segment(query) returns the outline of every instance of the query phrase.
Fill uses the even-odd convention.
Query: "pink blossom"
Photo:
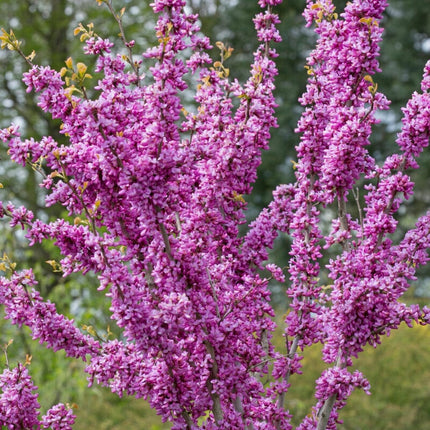
[[[72,409],[60,403],[54,406],[48,410],[47,414],[42,417],[42,428],[47,429],[49,428],[53,430],[71,430],[76,418],[72,411]]]
[[[0,424],[10,429],[27,429],[40,428],[38,418],[40,406],[38,402],[37,387],[33,383],[26,367],[19,363],[14,369],[4,369],[0,377]]]

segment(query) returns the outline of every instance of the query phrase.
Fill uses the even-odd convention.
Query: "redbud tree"
[[[353,360],[368,345],[375,346],[403,322],[409,325],[430,323],[430,309],[401,302],[417,269],[428,261],[427,249],[430,244],[430,211],[398,241],[392,240],[399,225],[395,217],[403,201],[414,193],[408,172],[418,167],[417,158],[430,141],[430,61],[425,66],[420,92],[415,92],[403,110],[403,124],[396,141],[399,150],[379,165],[368,153],[369,139],[379,111],[388,109],[389,101],[377,90],[376,77],[385,0],[352,0],[339,15],[330,0],[308,1],[303,16],[318,36],[317,43],[307,60],[308,85],[300,101],[304,109],[296,130],[300,136],[295,167],[296,183],[278,186],[268,207],[247,225],[245,196],[251,192],[262,151],[268,148],[271,127],[276,127],[274,81],[277,73],[275,43],[280,41],[276,6],[282,0],[258,0],[262,10],[254,19],[259,45],[246,83],[231,79],[225,62],[232,50],[219,41],[220,59],[213,60],[208,54],[212,43],[200,32],[198,17],[187,12],[185,0],[155,0],[151,5],[158,18],[155,31],[159,43],[139,56],[124,33],[121,19],[123,11],[115,12],[109,0],[97,0],[109,8],[118,22],[124,55],[112,54],[113,42],[99,37],[93,27],[81,25],[75,31],[84,43],[84,53],[97,59],[94,71],[68,58],[60,71],[34,64],[32,55],[26,57],[12,31],[2,33],[2,45],[18,52],[31,66],[23,78],[29,90],[38,93],[39,107],[61,121],[61,131],[68,139],[68,145],[60,145],[51,137],[23,140],[16,124],[0,132],[12,161],[38,170],[46,194],[45,205],[63,205],[69,216],[48,222],[36,218],[28,209],[3,201],[0,214],[13,227],[24,228],[29,245],[53,239],[63,258],[53,264],[66,277],[75,272],[96,274],[99,293],[109,299],[111,318],[121,331],[119,338],[96,336],[57,312],[55,304],[41,298],[32,269],[18,271],[5,255],[1,264],[0,300],[10,324],[30,327],[33,337],[50,348],[84,361],[89,384],[108,386],[113,393],[146,399],[164,421],[172,421],[174,429],[292,429],[287,400],[291,375],[300,374],[303,351],[315,343],[322,343],[322,360],[328,365],[316,382],[315,405],[297,429],[337,429],[340,410],[356,387],[369,393],[370,386],[363,373],[354,369]],[[26,362],[4,368],[0,377],[0,424],[11,429],[72,429],[74,414],[63,404],[56,405],[40,418],[37,390]],[[275,349],[272,340],[275,324],[268,282],[272,278],[284,284],[291,305],[286,317],[283,349]],[[268,252],[279,233],[291,236],[290,258],[282,268],[268,262]],[[331,228],[324,232],[322,214],[331,215]],[[87,88],[91,75],[97,77],[94,88]],[[330,260],[322,260],[330,249]]]

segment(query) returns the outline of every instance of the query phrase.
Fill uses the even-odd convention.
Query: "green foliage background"
[[[346,430],[374,429],[424,430],[430,428],[430,328],[417,327],[413,330],[403,327],[385,340],[379,348],[366,350],[355,364],[369,378],[373,393],[370,397],[361,392],[355,392],[341,415]],[[82,369],[85,365],[68,359],[61,353],[52,353],[29,339],[29,333],[24,329],[16,329],[2,319],[0,323],[0,345],[13,338],[15,342],[7,348],[10,364],[24,360],[26,354],[34,356],[30,370],[40,388],[42,412],[54,403],[61,401],[78,404],[76,430],[92,428],[117,430],[127,428],[155,430],[168,429],[142,399],[119,399],[101,387],[88,388]],[[279,46],[277,93],[279,107],[277,111],[280,127],[272,132],[271,149],[265,153],[254,192],[250,198],[250,219],[270,200],[272,191],[277,184],[293,181],[292,162],[299,137],[293,132],[301,110],[296,100],[305,89],[306,74],[304,70],[305,58],[315,41],[312,31],[304,28],[304,21],[300,14],[305,5],[305,0],[286,0],[278,9],[282,22],[280,30],[284,40]],[[385,36],[381,53],[382,73],[375,78],[380,88],[392,101],[392,114],[382,117],[382,123],[375,130],[371,151],[378,160],[395,149],[393,143],[400,124],[401,108],[419,85],[423,67],[430,54],[430,9],[428,1],[392,0],[387,13]],[[96,32],[105,37],[116,35],[118,31],[106,8],[96,7],[96,0],[1,0],[0,5],[0,27],[13,27],[18,38],[25,41],[26,53],[36,50],[38,63],[61,69],[67,57],[72,56],[76,62],[84,59],[78,38],[73,38],[73,29],[80,21],[84,24],[94,22]],[[96,280],[90,277],[75,276],[65,279],[52,271],[46,260],[55,258],[55,247],[50,243],[28,250],[20,232],[12,233],[4,222],[0,227],[0,253],[5,252],[23,268],[33,267],[40,282],[42,296],[56,303],[60,311],[75,319],[77,325],[92,325],[102,334],[109,325],[108,303],[104,296],[96,293]],[[190,7],[201,15],[202,27],[214,42],[220,40],[236,49],[227,64],[233,76],[244,80],[256,45],[255,34],[251,20],[258,9],[257,0],[189,0]],[[64,142],[57,125],[40,112],[32,95],[27,95],[18,77],[27,68],[17,57],[7,52],[0,51],[0,128],[18,119],[27,135],[38,138],[44,134],[49,134]],[[3,147],[0,151],[0,180],[6,188],[1,191],[1,199],[21,202],[45,219],[64,215],[59,208],[43,208],[43,195],[38,188],[35,173],[9,164]],[[314,382],[322,370],[318,345],[305,351],[303,376],[294,375],[287,403],[297,425],[314,403]],[[113,2],[117,10],[126,6],[125,25],[127,35],[136,39],[138,52],[153,42],[153,19],[147,2],[135,0],[118,0]],[[423,167],[414,176],[419,191],[405,207],[401,221],[405,229],[410,228],[416,218],[430,203],[429,183],[430,155],[429,150],[420,160]],[[271,258],[285,266],[288,259],[289,240],[285,237],[278,240]],[[274,298],[279,309],[286,308],[283,285],[274,287]],[[418,289],[424,297],[428,297],[428,287]],[[283,338],[278,332],[274,341],[282,345]],[[337,0],[335,4],[340,11],[346,2]],[[409,301],[417,302],[412,290]],[[0,366],[4,367],[6,359],[2,357]],[[430,300],[421,297],[422,305]],[[218,55],[216,48],[213,52],[214,59]],[[425,269],[421,276],[429,277]]]

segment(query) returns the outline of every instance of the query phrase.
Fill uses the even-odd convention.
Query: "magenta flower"
[[[0,376],[0,424],[10,429],[18,429],[22,430],[26,429],[39,428],[38,414],[40,406],[38,402],[37,387],[33,383],[26,367],[20,364],[11,370],[5,369]]]

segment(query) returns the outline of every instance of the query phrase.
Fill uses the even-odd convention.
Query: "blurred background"
[[[430,333],[428,327],[418,327],[414,330],[403,327],[388,338],[375,350],[369,347],[354,364],[368,377],[372,387],[372,397],[358,391],[341,414],[345,429],[405,429],[423,430],[430,428]],[[151,430],[168,429],[141,399],[120,399],[100,387],[86,388],[87,382],[82,371],[83,365],[68,359],[60,353],[52,353],[31,340],[26,329],[17,329],[0,319],[0,344],[5,345],[11,338],[15,341],[7,348],[10,363],[24,360],[27,353],[34,357],[30,370],[40,388],[42,412],[55,402],[77,403],[77,429],[112,429],[135,428]],[[311,30],[305,28],[301,13],[305,5],[305,0],[287,0],[276,9],[282,21],[279,27],[284,41],[278,45],[277,112],[279,128],[273,130],[270,150],[265,153],[253,194],[248,196],[250,221],[270,201],[273,189],[280,183],[288,183],[294,180],[293,163],[299,136],[293,132],[302,109],[296,100],[304,91],[307,76],[304,69],[306,57],[314,47],[315,36]],[[395,137],[401,126],[401,107],[405,105],[413,91],[418,90],[424,65],[430,57],[430,6],[427,1],[391,0],[383,25],[385,29],[380,61],[382,70],[374,79],[391,101],[391,110],[381,115],[381,123],[375,127],[370,152],[379,161],[396,150]],[[93,21],[96,33],[103,37],[115,38],[119,30],[106,7],[98,7],[95,0],[1,0],[0,5],[0,26],[7,31],[12,27],[26,54],[36,50],[36,64],[49,65],[60,71],[69,55],[89,65],[90,58],[83,55],[79,37],[73,37],[73,30],[80,22],[85,25]],[[44,262],[55,258],[56,250],[51,242],[28,249],[21,231],[11,231],[4,220],[0,225],[0,254],[7,253],[12,260],[18,262],[18,269],[34,267],[42,296],[57,303],[59,311],[75,319],[78,325],[90,325],[103,331],[110,323],[107,299],[96,291],[97,281],[89,275],[63,278]],[[235,49],[227,64],[232,75],[242,81],[246,79],[254,50],[257,45],[252,18],[258,11],[257,1],[243,0],[188,0],[189,9],[199,14],[203,31],[214,43],[219,40]],[[28,66],[16,54],[3,50],[0,55],[0,128],[9,126],[11,122],[19,124],[23,135],[37,139],[50,134],[61,143],[67,144],[64,136],[58,133],[59,124],[41,112],[33,95],[26,93],[20,77]],[[39,189],[37,173],[9,163],[5,147],[0,147],[0,182],[5,186],[0,192],[0,199],[23,203],[38,216],[46,220],[65,215],[59,207],[45,208],[43,192]],[[287,405],[298,424],[314,403],[314,382],[324,366],[319,359],[319,346],[305,351],[303,376],[294,375]],[[138,54],[154,43],[154,18],[147,0],[114,0],[113,5],[118,11],[125,6],[124,24],[127,37],[136,41],[134,52]],[[402,208],[399,214],[401,229],[393,240],[399,240],[403,232],[414,225],[417,217],[424,213],[430,202],[430,153],[427,149],[420,158],[421,170],[412,173],[416,186],[415,195]],[[430,300],[430,270],[425,268],[405,299],[409,303],[429,304]],[[271,259],[282,266],[288,264],[289,238],[280,236],[271,253]],[[272,284],[273,300],[282,327],[282,315],[288,307],[284,285]],[[346,1],[334,1],[338,12],[342,11]],[[275,337],[275,342],[282,344],[281,330]],[[0,358],[1,369],[5,364],[5,357]],[[216,48],[212,57],[217,59],[218,53]]]

